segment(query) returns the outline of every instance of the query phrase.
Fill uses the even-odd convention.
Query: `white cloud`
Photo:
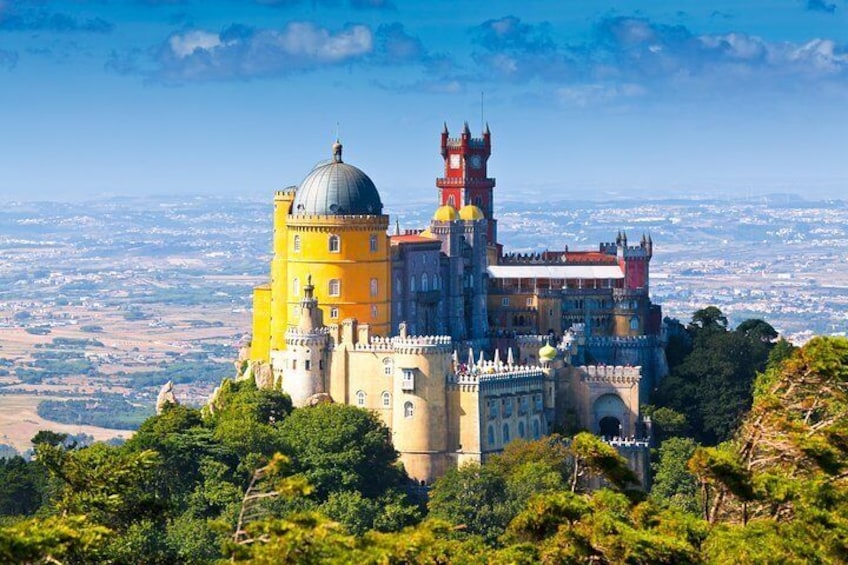
[[[219,33],[202,30],[193,30],[171,35],[160,52],[158,76],[167,81],[244,79],[285,74],[355,61],[369,55],[374,49],[374,37],[370,28],[363,25],[351,25],[335,32],[308,22],[291,22],[280,30],[265,29],[257,30],[241,26],[234,26]]]
[[[199,30],[195,30],[180,34],[176,34],[170,37],[169,44],[172,51],[177,58],[184,58],[192,54],[197,50],[209,50],[222,45],[219,34]]]

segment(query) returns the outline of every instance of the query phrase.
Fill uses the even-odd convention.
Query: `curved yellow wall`
[[[390,266],[387,216],[288,216],[287,274],[288,322],[295,325],[297,309],[307,279],[311,275],[315,295],[323,312],[326,325],[338,323],[347,318],[356,318],[360,324],[369,324],[374,335],[389,336],[390,324]],[[328,286],[333,278],[340,281],[339,296],[331,296]],[[330,252],[329,240],[331,235],[339,236],[340,243],[338,252]],[[371,296],[371,279],[377,280],[377,295]],[[300,251],[294,251],[295,235],[300,237]],[[300,289],[297,295],[293,294],[295,277],[298,279]],[[371,251],[371,236],[376,236],[377,250]],[[338,308],[338,316],[333,318],[330,311],[334,308]],[[376,316],[372,316],[372,306],[376,306]]]

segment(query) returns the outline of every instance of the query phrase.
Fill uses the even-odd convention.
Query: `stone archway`
[[[610,438],[617,437],[622,435],[621,427],[621,423],[619,419],[612,416],[605,416],[599,420],[599,434],[604,437]]]
[[[614,393],[608,393],[602,395],[595,400],[593,404],[593,412],[594,432],[607,437],[626,436],[633,433],[630,429],[629,409],[619,395]]]

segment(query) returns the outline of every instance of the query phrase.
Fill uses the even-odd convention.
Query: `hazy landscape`
[[[200,405],[223,377],[231,375],[239,346],[248,339],[251,288],[265,279],[270,255],[271,201],[246,199],[153,197],[70,203],[48,202],[12,202],[0,214],[0,442],[22,451],[39,428],[104,438],[124,436],[151,412],[159,385],[174,379],[180,401]],[[507,203],[498,211],[500,238],[510,250],[537,251],[544,245],[555,248],[587,249],[614,238],[620,228],[635,243],[644,231],[655,241],[652,265],[652,296],[663,305],[665,315],[687,321],[694,309],[717,304],[733,323],[759,316],[798,344],[815,334],[845,335],[848,328],[848,205],[842,201],[809,201],[785,195],[755,199],[731,200],[670,199],[656,200],[562,201],[551,207],[528,203]],[[402,230],[426,226],[432,205],[390,205],[389,212],[398,218]]]

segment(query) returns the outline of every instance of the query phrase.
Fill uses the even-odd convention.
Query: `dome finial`
[[[335,142],[332,147],[333,154],[333,158],[334,162],[338,163],[342,163],[342,147],[343,147],[338,138],[337,138]]]

